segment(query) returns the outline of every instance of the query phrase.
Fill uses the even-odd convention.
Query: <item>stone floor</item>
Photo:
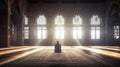
[[[120,51],[119,47],[115,46],[62,46],[62,52],[60,53],[55,53],[54,51],[54,47],[52,46],[36,46],[34,47],[30,47],[18,48],[21,49],[27,49],[25,48],[29,49],[28,50],[24,52],[20,52],[19,54],[13,54],[7,57],[10,57],[8,58],[3,60],[2,57],[1,59],[4,61],[0,61],[1,64],[0,67],[120,67]],[[3,54],[5,50],[8,51],[10,52],[11,48],[10,50],[6,50],[7,49],[0,51],[1,54],[3,51]],[[15,49],[12,50],[14,50],[19,49],[17,48]],[[1,56],[1,55],[0,53],[0,58]],[[17,56],[14,56],[15,55]],[[6,63],[3,63],[4,62]]]

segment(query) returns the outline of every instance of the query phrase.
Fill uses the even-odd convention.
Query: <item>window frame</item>
[[[37,39],[47,39],[47,27],[43,26],[41,27],[37,27]],[[41,35],[38,35],[39,34]],[[40,36],[40,37],[39,38],[39,36]]]
[[[83,39],[83,26],[82,28],[83,23],[82,18],[81,19],[80,15],[75,15],[75,17],[73,17],[73,20],[72,24],[73,22],[72,35],[73,39],[80,39],[78,40]],[[76,34],[74,33],[75,31],[76,30],[77,33]],[[81,32],[81,34],[78,34],[78,32]],[[82,29],[77,29],[79,28],[80,28]],[[74,29],[75,27],[76,29]],[[75,35],[76,35],[76,36],[75,37]]]
[[[48,35],[46,34],[48,34],[47,29],[47,21],[45,16],[44,15],[40,15],[37,20],[37,39],[42,40],[43,40],[47,39]],[[39,32],[41,33],[38,33]],[[40,34],[41,35],[39,35],[39,34]],[[39,37],[40,36],[40,39]]]
[[[90,36],[91,40],[100,40],[101,39],[101,34],[100,34],[101,32],[100,31],[101,29],[100,29],[100,26],[91,26],[91,28],[90,28],[91,32],[90,32],[91,35],[90,35],[91,37]],[[99,33],[98,33],[99,35],[97,35],[97,33],[99,31]],[[94,33],[92,33],[92,31],[94,31]],[[94,28],[93,30],[92,28]],[[94,35],[93,35],[94,34]],[[94,37],[93,37],[94,36]]]
[[[62,26],[56,26],[55,29],[55,38],[57,39],[64,39],[65,35],[64,27]],[[57,38],[57,37],[58,37],[59,38]]]
[[[119,39],[119,31],[120,33],[119,29],[119,25],[114,25],[114,39]]]
[[[28,25],[28,19],[26,15],[24,19],[25,20],[24,23],[24,25]]]
[[[29,39],[29,27],[24,27],[24,39]]]
[[[101,21],[100,18],[97,15],[94,15],[91,17],[90,24],[91,26],[90,30],[91,32],[90,32],[90,38],[91,40],[100,40],[101,39],[101,27],[100,26],[101,25]],[[93,34],[92,32],[94,32],[94,35]],[[92,28],[94,28],[93,30]],[[99,33],[96,32],[99,32]],[[97,34],[99,34],[97,35]],[[98,29],[97,28],[98,28]],[[94,37],[93,37],[94,36]]]
[[[82,33],[84,31],[82,30],[82,26],[75,26],[73,27],[72,34],[73,34],[73,39],[82,39],[83,37],[82,35],[84,34]],[[75,34],[75,32],[77,33]],[[75,36],[76,35],[76,36]]]
[[[62,39],[61,40],[65,39],[65,30],[64,26],[65,22],[64,17],[61,15],[57,15],[55,19],[55,28],[54,27],[55,31],[54,34],[55,32],[55,39]],[[57,37],[57,35],[56,31],[60,32],[59,33],[58,38]],[[62,23],[57,22],[60,21]],[[58,28],[60,29],[55,29],[57,28]],[[62,28],[63,28],[63,29],[62,30]],[[62,31],[62,32],[61,33],[61,31]]]

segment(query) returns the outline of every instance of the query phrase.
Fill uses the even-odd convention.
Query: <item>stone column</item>
[[[36,20],[38,20],[34,17],[28,17],[29,29],[29,44],[32,45],[36,45],[37,43],[37,29]]]
[[[10,46],[10,20],[9,22],[10,16],[10,4],[9,0],[7,1],[0,1],[1,2],[0,7],[0,47],[6,47]]]
[[[16,13],[18,22],[17,20],[16,24],[16,28],[17,32],[16,30],[17,36],[17,45],[19,46],[23,46],[24,44],[24,20],[25,8],[26,10],[24,0],[18,0],[16,6],[18,7],[15,8],[16,10],[15,9]]]
[[[120,48],[120,0],[119,2],[119,14],[118,12],[119,16],[119,41],[118,45]]]
[[[17,34],[17,43],[15,43],[19,46],[23,46],[24,44],[24,35],[23,37],[24,32],[23,27],[24,27],[23,20],[24,18],[22,14],[21,17],[20,15],[17,23],[17,32],[16,30]]]
[[[88,15],[87,15],[82,17],[83,19],[83,44],[85,45],[89,45],[91,43],[89,43],[91,39],[91,35],[90,37],[91,33],[90,34],[91,30],[90,20],[92,16]]]
[[[74,45],[72,44],[73,38],[72,32],[73,28],[72,30],[73,25],[72,27],[73,22],[72,24],[73,15],[66,15],[64,19],[65,19],[65,20],[64,24],[65,22],[64,28],[65,34],[64,39],[65,43],[63,44],[68,45]]]
[[[52,17],[49,15],[46,16],[47,22],[47,38],[48,42],[47,40],[49,46],[50,45],[54,45],[54,41],[52,40],[56,40],[54,38],[54,17],[52,15]]]

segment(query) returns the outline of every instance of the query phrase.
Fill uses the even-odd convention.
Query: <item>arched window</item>
[[[40,15],[37,20],[37,33],[38,39],[47,39],[47,30],[46,23],[46,19],[44,15]]]
[[[64,27],[55,27],[55,33],[56,39],[64,39]]]
[[[24,37],[25,39],[29,39],[29,27],[24,27]]]
[[[82,20],[80,16],[78,15],[76,15],[73,19],[73,25],[82,25]]]
[[[94,15],[93,16],[91,19],[91,39],[100,39],[100,18],[98,16]]]
[[[28,19],[25,15],[25,25],[28,25]]]
[[[24,39],[29,39],[29,28],[28,23],[28,19],[25,15],[24,21],[25,19],[24,24]]]
[[[15,32],[15,28],[13,24],[12,26],[12,33],[14,36]]]
[[[91,25],[100,25],[100,18],[98,16],[94,15],[93,16],[91,19]]]
[[[60,15],[58,15],[55,19],[55,25],[64,25],[64,18]]]
[[[64,17],[63,19],[62,15],[58,15],[55,19],[55,38],[58,39],[64,39]]]
[[[119,25],[115,25],[114,28],[114,37],[115,39],[119,39]]]
[[[82,39],[82,20],[80,16],[78,15],[76,15],[73,19],[73,39]]]
[[[46,39],[47,37],[47,28],[45,27],[37,27],[38,33],[38,39]]]
[[[46,19],[44,15],[40,15],[37,20],[37,24],[40,25],[46,25]]]

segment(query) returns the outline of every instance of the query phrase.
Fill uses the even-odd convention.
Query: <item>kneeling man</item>
[[[57,44],[55,46],[55,53],[61,53],[61,44],[60,46],[59,41],[57,41]]]

